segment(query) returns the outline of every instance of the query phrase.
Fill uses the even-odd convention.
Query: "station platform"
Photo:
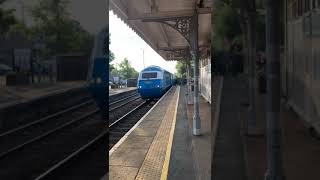
[[[128,87],[124,88],[119,88],[113,89],[109,89],[109,96],[115,95],[121,93],[134,90],[138,88],[135,87]]]
[[[20,102],[25,102],[34,99],[54,94],[62,93],[69,90],[84,87],[86,86],[86,81],[72,81],[68,82],[64,82],[48,83],[43,83],[20,86],[0,86],[0,108],[1,108],[12,105],[12,104],[16,104]]]
[[[142,119],[109,151],[109,174],[103,178],[109,177],[110,180],[119,179],[133,180],[138,179],[154,180],[159,179],[211,179],[211,138],[211,116],[210,111],[212,106],[201,97],[200,104],[200,117],[202,125],[200,136],[192,136],[192,122],[193,106],[186,103],[186,86],[177,86],[170,89]]]
[[[320,139],[318,134],[313,134],[308,128],[307,123],[294,111],[295,110],[284,103],[282,103],[280,112],[281,130],[281,141],[283,176],[284,174],[285,179],[296,180],[306,179],[311,180],[319,180],[320,158]],[[263,179],[267,168],[267,143],[266,124],[267,124],[265,116],[266,94],[259,94],[257,98],[256,97],[258,119],[257,124],[258,131],[263,132],[262,136],[255,137],[242,135],[247,178],[248,180]],[[245,125],[245,120],[248,115],[245,111],[241,111],[240,118],[242,125],[243,130]]]
[[[248,91],[245,85],[245,78],[225,76],[223,82],[223,86],[222,90],[219,120],[213,142],[214,146],[213,150],[212,173],[213,179],[234,180],[234,179],[243,180],[250,180],[265,179],[265,175],[267,168],[267,153],[266,114],[265,107],[266,94],[257,94],[256,101],[257,134],[251,135],[247,135],[247,121],[249,116],[247,108],[244,102],[248,102]],[[319,180],[320,158],[320,140],[318,136],[313,136],[305,125],[304,120],[299,117],[292,109],[288,109],[285,104],[281,104],[280,118],[281,124],[281,140],[282,160],[283,174],[285,179],[296,180],[306,179],[311,180]]]

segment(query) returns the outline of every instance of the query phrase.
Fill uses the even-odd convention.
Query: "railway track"
[[[0,179],[32,179],[37,177],[59,161],[67,157],[89,142],[97,136],[97,132],[103,132],[106,128],[106,122],[102,120],[100,114],[93,101],[88,101],[78,105],[25,125],[0,134]]]
[[[135,107],[139,105],[143,102],[145,102],[145,100],[141,99],[140,95],[136,94],[134,94],[131,96],[126,97],[114,102],[113,104],[109,104],[109,116],[108,121],[109,119],[109,124],[111,124],[116,121],[130,111]]]
[[[109,96],[109,103],[112,103],[118,101],[120,99],[126,98],[133,95],[137,95],[138,94],[137,90],[131,90],[133,91],[129,91],[119,94],[117,94]]]
[[[94,138],[89,142],[81,147],[77,150],[67,156],[63,159],[52,166],[36,178],[34,179],[38,180],[49,179],[47,180],[56,179],[100,179],[106,172],[107,168],[107,158],[104,159],[100,157],[107,157],[106,148],[107,140],[109,132],[108,130],[104,130],[103,132]],[[111,107],[111,112],[118,111],[119,109],[124,110],[123,107],[128,108],[127,105],[131,108],[134,103],[140,102],[140,104],[124,116],[111,124],[110,127],[114,127],[125,121],[125,117],[129,118],[129,115],[135,113],[135,117],[142,116],[151,108],[150,103],[145,101],[141,102],[140,96],[137,96],[137,94],[133,94],[124,98],[122,98],[109,104],[109,107]],[[131,127],[136,123],[132,121],[130,123]],[[78,169],[85,169],[86,171],[79,172]]]
[[[107,160],[100,157],[107,157],[106,151],[107,137],[109,133],[106,127],[106,123],[102,118],[93,100],[90,100],[80,104],[16,128],[0,134],[0,179],[84,179],[99,179],[106,173],[107,165]],[[151,107],[150,102],[146,102],[133,93],[114,101],[109,104],[112,108],[111,112],[118,115],[127,112],[138,104],[140,104],[116,122],[112,122],[112,130],[121,129],[122,135],[133,126],[136,122],[128,120],[133,117],[140,119]]]
[[[127,96],[117,100],[110,103],[109,104],[109,112],[111,112],[124,106],[131,102],[132,102],[138,99],[141,99],[140,95],[136,93],[135,94]]]
[[[0,159],[13,152],[18,150],[51,134],[55,132],[63,127],[73,123],[77,120],[80,120],[88,116],[92,113],[97,111],[95,104],[93,100],[89,100],[87,101],[64,110],[53,114],[32,122],[24,125],[5,132],[0,134]],[[73,121],[68,121],[68,120],[76,117],[80,117]],[[89,113],[85,113],[89,111]]]
[[[143,101],[133,109],[127,113],[116,120],[109,124],[109,150],[129,131],[147,112],[151,109],[155,102],[153,101]]]
[[[37,180],[46,180],[67,179],[69,180],[74,179],[99,179],[105,174],[107,169],[108,169],[106,147],[107,142],[108,134],[107,130],[105,130],[86,144],[81,147],[77,150],[69,155],[68,156],[51,167],[46,171],[34,179]],[[100,158],[105,156],[106,158]],[[79,171],[80,168],[83,171]]]

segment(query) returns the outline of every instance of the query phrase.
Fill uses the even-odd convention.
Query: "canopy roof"
[[[109,8],[132,29],[161,56],[166,60],[184,60],[189,53],[188,49],[189,45],[188,42],[184,36],[170,25],[170,23],[163,23],[164,20],[174,21],[180,18],[191,17],[197,10],[198,14],[198,44],[200,52],[200,57],[205,58],[209,57],[211,25],[211,14],[212,0],[110,0]],[[187,23],[182,23],[181,26],[191,26]],[[160,24],[159,20],[162,20]]]

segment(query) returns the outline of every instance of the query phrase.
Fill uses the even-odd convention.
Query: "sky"
[[[176,72],[175,66],[176,62],[164,60],[161,56],[157,53],[141,38],[132,30],[120,19],[111,11],[109,11],[109,31],[111,35],[110,40],[111,38],[111,43],[108,48],[115,54],[115,59],[111,64],[118,64],[126,57],[127,57],[132,66],[139,72],[145,67],[152,65],[156,65],[161,67],[166,70],[172,73]],[[144,50],[144,64],[143,61],[143,48]]]

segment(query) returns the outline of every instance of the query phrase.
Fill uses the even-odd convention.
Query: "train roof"
[[[150,66],[145,68],[140,72],[147,71],[166,71],[164,69],[158,66]]]
[[[149,66],[145,68],[142,70],[141,71],[141,72],[150,71],[159,71],[166,72],[170,74],[173,74],[168,71],[158,66],[152,65],[154,66]]]

